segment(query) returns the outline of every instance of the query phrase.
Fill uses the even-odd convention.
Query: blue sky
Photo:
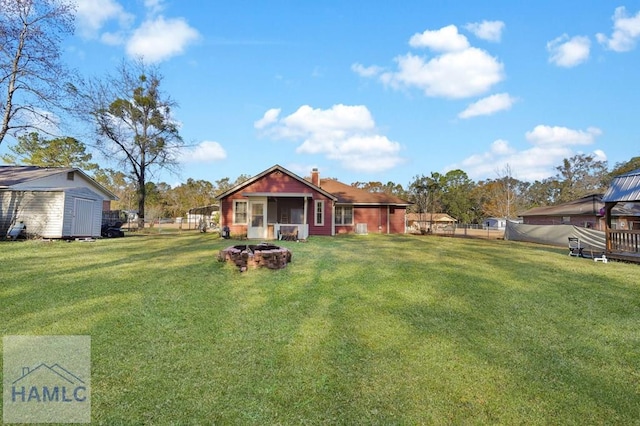
[[[323,177],[334,177],[348,184],[357,181],[393,181],[406,187],[415,175],[461,168],[474,180],[496,178],[508,164],[514,177],[523,180],[543,179],[555,174],[554,167],[577,153],[593,154],[612,165],[640,155],[640,83],[640,1],[616,2],[595,0],[579,5],[575,2],[449,1],[291,1],[81,0],[75,36],[65,41],[65,61],[88,77],[114,71],[123,58],[140,56],[157,65],[164,76],[163,89],[180,105],[175,114],[188,147],[181,155],[182,171],[178,177],[161,173],[151,179],[176,184],[189,178],[210,180],[256,174],[277,163],[305,177],[316,166]]]

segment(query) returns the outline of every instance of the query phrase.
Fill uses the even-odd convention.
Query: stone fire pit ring
[[[242,271],[249,269],[254,269],[260,267],[265,267],[269,269],[284,269],[292,259],[292,254],[289,249],[269,243],[261,243],[257,244],[244,244],[231,246],[219,251],[218,260],[222,262],[232,262]]]

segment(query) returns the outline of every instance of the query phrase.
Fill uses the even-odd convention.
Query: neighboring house
[[[615,177],[602,199],[604,206],[602,210],[606,227],[606,257],[640,263],[640,169]],[[616,211],[621,209],[627,213],[634,211],[633,215],[616,216]]]
[[[407,213],[407,227],[416,231],[432,229],[444,229],[453,226],[458,220],[445,213],[434,213],[426,212],[424,213]]]
[[[601,194],[592,194],[572,201],[552,206],[545,206],[532,208],[520,214],[523,219],[523,224],[532,225],[571,225],[599,230],[603,230],[603,222],[601,210],[604,206]]]
[[[538,225],[555,225],[562,224],[594,229],[604,231],[605,227],[604,210],[605,205],[602,194],[593,194],[576,200],[554,206],[536,207],[519,214],[523,219],[523,224]],[[640,220],[640,207],[627,208],[629,207],[622,205],[616,207],[612,212],[613,219],[612,224],[613,228],[629,226],[628,223]]]
[[[404,233],[406,208],[410,203],[397,197],[381,193],[371,193],[331,179],[321,179],[318,170],[314,169],[309,180],[305,179],[278,165],[276,165],[217,196],[220,203],[220,227],[228,226],[231,234],[246,234],[249,239],[277,239],[283,236],[295,235],[296,238],[304,239],[311,235],[334,235],[344,233],[383,233],[387,234]]]
[[[26,234],[47,238],[99,237],[102,223],[102,211],[110,211],[110,202],[118,198],[78,168],[48,168],[32,166],[0,166],[0,238],[5,236],[14,224],[22,222],[26,225]]]
[[[482,222],[483,227],[486,226],[487,228],[494,229],[503,230],[506,228],[507,220],[506,218],[490,217],[489,218],[485,218]]]

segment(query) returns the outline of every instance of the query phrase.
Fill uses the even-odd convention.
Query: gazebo
[[[603,197],[604,206],[604,214],[606,226],[606,254],[607,258],[640,263],[640,218],[631,217],[622,221],[618,220],[615,227],[612,224],[612,209],[619,203],[640,203],[640,169],[615,177],[607,191]]]

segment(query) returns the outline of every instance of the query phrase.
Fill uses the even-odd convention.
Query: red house
[[[249,239],[269,239],[292,238],[304,239],[312,235],[334,235],[342,233],[365,233],[370,232],[392,234],[405,232],[405,222],[406,208],[410,203],[397,197],[381,193],[371,193],[331,179],[320,179],[317,168],[312,171],[310,180],[305,179],[278,165],[276,165],[217,196],[220,203],[220,227],[228,226],[231,234],[246,234]]]

